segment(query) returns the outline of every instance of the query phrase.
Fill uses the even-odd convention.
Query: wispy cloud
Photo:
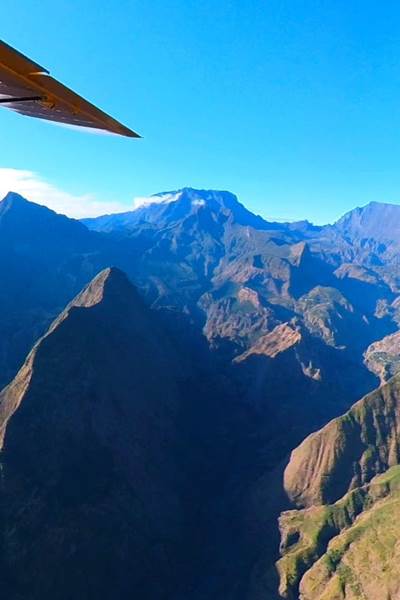
[[[146,197],[139,196],[134,198],[133,203],[133,208],[136,209],[148,206],[152,204],[166,204],[177,201],[181,195],[180,193],[173,194],[171,193],[165,193],[161,194],[157,194],[152,196],[144,196]]]
[[[90,217],[108,213],[122,212],[130,209],[130,206],[116,201],[103,201],[91,194],[75,195],[61,189],[38,174],[32,171],[0,167],[0,199],[4,197],[9,191],[17,192],[29,200],[48,207],[59,213],[76,218]]]

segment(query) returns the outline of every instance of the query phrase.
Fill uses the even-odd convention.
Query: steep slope
[[[309,436],[293,451],[283,479],[286,493],[292,504],[300,509],[284,512],[280,517],[282,559],[277,563],[281,579],[280,591],[283,597],[305,600],[361,599],[372,600],[378,597],[396,597],[400,584],[397,574],[398,554],[396,542],[398,533],[396,527],[399,502],[400,424],[400,378],[396,375],[387,383],[355,404],[344,416],[334,419],[318,432]]]
[[[177,491],[180,477],[174,460],[176,416],[180,405],[179,381],[182,374],[173,349],[154,315],[150,313],[123,273],[114,268],[100,273],[51,326],[48,332],[35,346],[15,379],[0,395],[2,492],[1,511],[2,548],[0,569],[3,589],[8,598],[48,599],[137,597],[153,599],[170,598],[179,578],[176,572],[178,543],[182,534],[183,513]]]
[[[381,485],[390,490],[389,494],[363,512],[349,529],[345,530],[330,542],[325,556],[316,563],[301,581],[300,592],[302,600],[330,600],[337,599],[350,600],[384,598],[397,598],[400,592],[400,584],[398,572],[399,550],[398,545],[399,533],[399,524],[398,517],[400,505],[399,480],[398,467],[395,471],[391,470],[371,483],[371,487]]]
[[[315,504],[335,502],[346,492],[367,482],[376,474],[399,462],[399,438],[398,434],[400,391],[400,378],[394,377],[390,382],[368,395],[357,403],[343,416],[335,419],[326,425],[322,430],[307,437],[301,445],[293,451],[285,473],[285,488],[291,500],[299,506],[309,506]]]
[[[277,565],[281,576],[280,591],[283,597],[291,598],[297,587],[300,600],[374,600],[378,598],[396,598],[400,588],[398,569],[398,539],[400,534],[398,516],[400,505],[400,468],[397,464],[382,475],[378,475],[369,483],[350,492],[333,505],[314,506],[302,511],[287,511],[279,518],[282,537],[281,549],[283,556]]]

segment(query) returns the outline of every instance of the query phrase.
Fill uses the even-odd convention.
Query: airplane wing
[[[0,40],[0,105],[27,116],[34,117],[75,126],[92,128],[130,137],[140,137],[139,135],[114,119],[50,76],[48,71],[5,43]]]

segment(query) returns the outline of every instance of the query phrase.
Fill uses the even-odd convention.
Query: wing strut
[[[31,96],[29,97],[16,97],[4,98],[0,98],[0,104],[3,103],[15,103],[33,101],[39,101],[45,99],[41,96]]]

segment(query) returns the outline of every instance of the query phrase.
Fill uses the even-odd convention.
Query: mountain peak
[[[78,308],[90,308],[101,304],[101,309],[112,314],[117,318],[122,318],[127,311],[131,312],[134,306],[139,312],[143,310],[143,303],[135,288],[124,272],[116,267],[108,267],[97,274],[69,304],[53,323],[50,328],[50,332],[54,331],[64,320],[68,318],[72,310]]]
[[[21,207],[27,206],[34,203],[29,202],[29,201],[21,195],[13,191],[9,191],[6,195],[0,202],[0,214],[3,214],[11,209]]]
[[[0,203],[0,217],[7,214],[12,215],[18,215],[19,219],[23,215],[31,217],[33,214],[45,216],[47,218],[51,215],[57,216],[59,218],[67,218],[62,215],[59,215],[52,210],[43,205],[28,200],[17,192],[9,191]]]
[[[266,222],[262,217],[248,211],[233,193],[222,190],[197,189],[188,187],[161,193],[146,197],[136,199],[134,210],[128,212],[111,215],[105,215],[95,218],[83,219],[83,223],[90,229],[107,232],[114,231],[128,231],[142,225],[164,228],[181,223],[193,217],[207,213],[210,222],[226,222],[229,218],[232,223],[244,226],[248,226],[262,230],[281,229],[279,224]]]
[[[9,203],[13,203],[20,202],[18,203],[24,202],[22,203],[28,202],[28,200],[18,193],[13,191],[9,191],[5,196],[2,201],[2,202]]]
[[[179,201],[189,201],[193,202],[195,206],[200,206],[215,201],[221,204],[240,204],[237,198],[233,193],[222,190],[200,189],[189,187],[184,187],[179,189],[155,194],[148,197],[138,198],[135,203],[135,210],[147,207],[153,204],[168,204]]]
[[[124,272],[116,267],[110,267],[103,270],[94,277],[94,278],[70,304],[69,307],[91,307],[101,302],[107,295],[122,295],[128,291],[131,291],[132,286]]]
[[[384,220],[391,216],[396,216],[397,219],[400,219],[400,205],[389,203],[387,203],[372,201],[364,206],[355,208],[344,214],[335,224],[335,226],[342,225],[346,225],[350,223],[354,224],[363,225],[367,224],[369,219],[374,219],[378,218]]]
[[[398,239],[400,234],[400,205],[377,202],[372,202],[362,207],[358,207],[350,211],[340,218],[331,228],[354,239],[361,239],[371,238],[384,241],[389,239],[393,241]]]
[[[133,340],[138,334],[145,339],[158,337],[151,333],[155,320],[133,285],[123,271],[115,267],[110,267],[99,272],[67,306],[53,322],[46,333],[35,344],[16,377],[18,391],[29,385],[32,375],[32,366],[41,348],[46,345],[49,338],[54,338],[55,333],[72,329],[77,337],[75,344],[84,343],[77,332],[84,331],[86,327],[93,327],[92,336],[98,325],[101,329],[103,323],[107,323],[109,333],[115,329],[123,329],[125,337],[131,335]],[[18,406],[11,402],[4,402],[1,398],[9,398],[9,385],[0,395],[0,448],[8,420]]]
[[[2,236],[7,228],[12,238],[16,235],[20,235],[25,238],[24,243],[26,244],[28,238],[35,239],[36,247],[40,246],[44,239],[52,235],[56,241],[61,234],[61,229],[65,234],[69,229],[71,239],[75,236],[81,237],[87,234],[86,228],[79,221],[58,213],[44,205],[28,200],[18,193],[10,191],[6,195],[0,202],[0,225],[2,229]]]
[[[181,215],[183,210],[187,213],[206,207],[215,212],[223,210],[232,211],[243,209],[246,210],[233,193],[222,190],[200,189],[189,187],[185,187],[180,189],[158,193],[148,197],[138,198],[135,201],[134,211],[145,215],[144,211],[153,209],[158,210],[158,207],[163,207],[170,212],[175,208],[179,209],[179,215]]]

